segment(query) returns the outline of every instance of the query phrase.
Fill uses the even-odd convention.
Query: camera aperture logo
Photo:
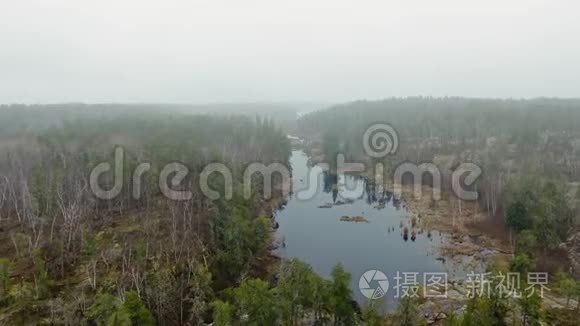
[[[362,294],[367,298],[372,300],[381,298],[385,296],[389,288],[389,282],[387,276],[382,272],[378,270],[369,270],[362,275],[359,280],[359,288]]]

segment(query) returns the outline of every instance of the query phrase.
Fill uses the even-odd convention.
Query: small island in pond
[[[369,223],[369,221],[363,216],[345,216],[347,215],[340,217],[340,221],[349,222],[360,222]]]

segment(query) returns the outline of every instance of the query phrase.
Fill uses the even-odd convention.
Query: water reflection
[[[277,211],[275,217],[280,227],[277,232],[280,244],[278,252],[281,256],[296,257],[312,265],[313,269],[322,276],[328,276],[336,263],[342,262],[346,270],[352,274],[352,289],[356,299],[361,303],[366,300],[358,290],[358,279],[366,270],[377,269],[392,277],[397,272],[440,272],[445,270],[445,265],[434,256],[433,246],[442,240],[442,236],[425,232],[414,223],[393,193],[363,177],[340,175],[319,171],[313,180],[309,179],[308,157],[302,152],[297,151],[292,154],[291,162],[293,170],[293,185],[295,193],[307,188],[317,179],[322,188],[304,201],[292,195],[282,210]],[[354,198],[344,196],[346,192],[356,188],[362,189],[360,195]],[[387,303],[391,308],[396,304],[395,300],[387,299]]]
[[[400,209],[401,205],[400,201],[394,197],[393,193],[381,185],[378,185],[373,181],[366,177],[354,175],[340,175],[326,171],[322,172],[323,192],[332,194],[332,203],[336,204],[341,189],[346,188],[351,189],[355,189],[359,183],[362,183],[364,191],[360,196],[365,198],[367,204],[377,209],[382,209],[393,200],[393,205],[396,209]],[[339,183],[342,180],[344,184]]]

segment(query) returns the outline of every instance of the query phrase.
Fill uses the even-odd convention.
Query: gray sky
[[[204,1],[188,0],[3,0],[0,4],[0,103],[89,102],[168,102],[317,101],[334,102],[410,95],[501,97],[532,97],[541,96],[580,97],[580,2],[575,0],[491,0],[479,1],[457,0],[395,1],[285,0]]]

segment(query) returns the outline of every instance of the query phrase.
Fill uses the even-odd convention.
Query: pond
[[[347,175],[332,176],[324,174],[319,167],[309,167],[308,156],[302,151],[293,151],[291,158],[293,190],[286,206],[274,215],[279,224],[277,238],[282,244],[276,254],[288,258],[295,257],[310,264],[320,276],[329,277],[334,266],[341,261],[346,270],[352,274],[351,284],[354,297],[361,304],[368,300],[359,290],[359,279],[367,270],[381,270],[388,278],[390,286],[385,297],[387,310],[391,310],[397,306],[394,287],[397,272],[418,273],[418,282],[422,283],[424,273],[445,272],[448,268],[436,253],[435,246],[445,240],[446,235],[417,228],[413,237],[411,233],[411,219],[408,213],[388,191],[369,185],[364,178]],[[308,199],[302,199],[303,189],[310,189],[308,179],[310,168],[314,175],[318,176],[318,190]],[[360,196],[353,200],[343,199],[341,193],[352,190],[356,186],[360,191]],[[341,221],[342,216],[363,217],[366,221]],[[408,236],[405,241],[402,224],[409,228]],[[370,287],[377,287],[371,282]]]

